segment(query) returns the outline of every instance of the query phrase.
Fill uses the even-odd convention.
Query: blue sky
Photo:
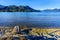
[[[3,5],[27,5],[35,9],[45,9],[56,8],[60,8],[60,0],[0,0],[0,4]]]

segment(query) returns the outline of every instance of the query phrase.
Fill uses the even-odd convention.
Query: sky
[[[0,0],[0,5],[25,5],[23,6],[27,5],[31,7],[32,8],[40,10],[40,9],[44,10],[42,9],[51,9],[56,8],[60,8],[60,0]]]

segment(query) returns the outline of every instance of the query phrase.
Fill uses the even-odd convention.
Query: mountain
[[[39,10],[34,9],[28,6],[24,6],[20,5],[21,6],[12,5],[6,6],[0,5],[0,12],[60,12],[60,9],[54,8],[56,9],[51,9]]]
[[[40,12],[40,10],[36,10],[28,6],[20,6],[20,10],[22,11],[33,12]]]
[[[6,6],[0,5],[0,8],[4,8]]]
[[[28,6],[14,6],[16,5],[4,6],[0,5],[0,12],[40,12],[40,10],[36,10]]]
[[[56,9],[47,9],[41,11],[45,12],[60,12],[60,9],[54,8]]]

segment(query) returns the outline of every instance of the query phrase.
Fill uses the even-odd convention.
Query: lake
[[[0,26],[9,26],[22,25],[27,25],[29,27],[36,27],[49,28],[60,28],[60,12],[0,12]]]

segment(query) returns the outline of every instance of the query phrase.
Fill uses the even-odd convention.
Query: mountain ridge
[[[18,6],[13,5],[7,6],[5,6],[1,5],[0,8],[0,12],[40,12],[40,10],[37,10],[32,8],[28,6],[20,6],[22,5]]]
[[[27,6],[19,5],[20,6],[12,5],[6,6],[0,5],[0,12],[60,12],[60,9],[54,8],[55,9],[50,9],[38,10],[35,9],[30,7],[31,6]]]

